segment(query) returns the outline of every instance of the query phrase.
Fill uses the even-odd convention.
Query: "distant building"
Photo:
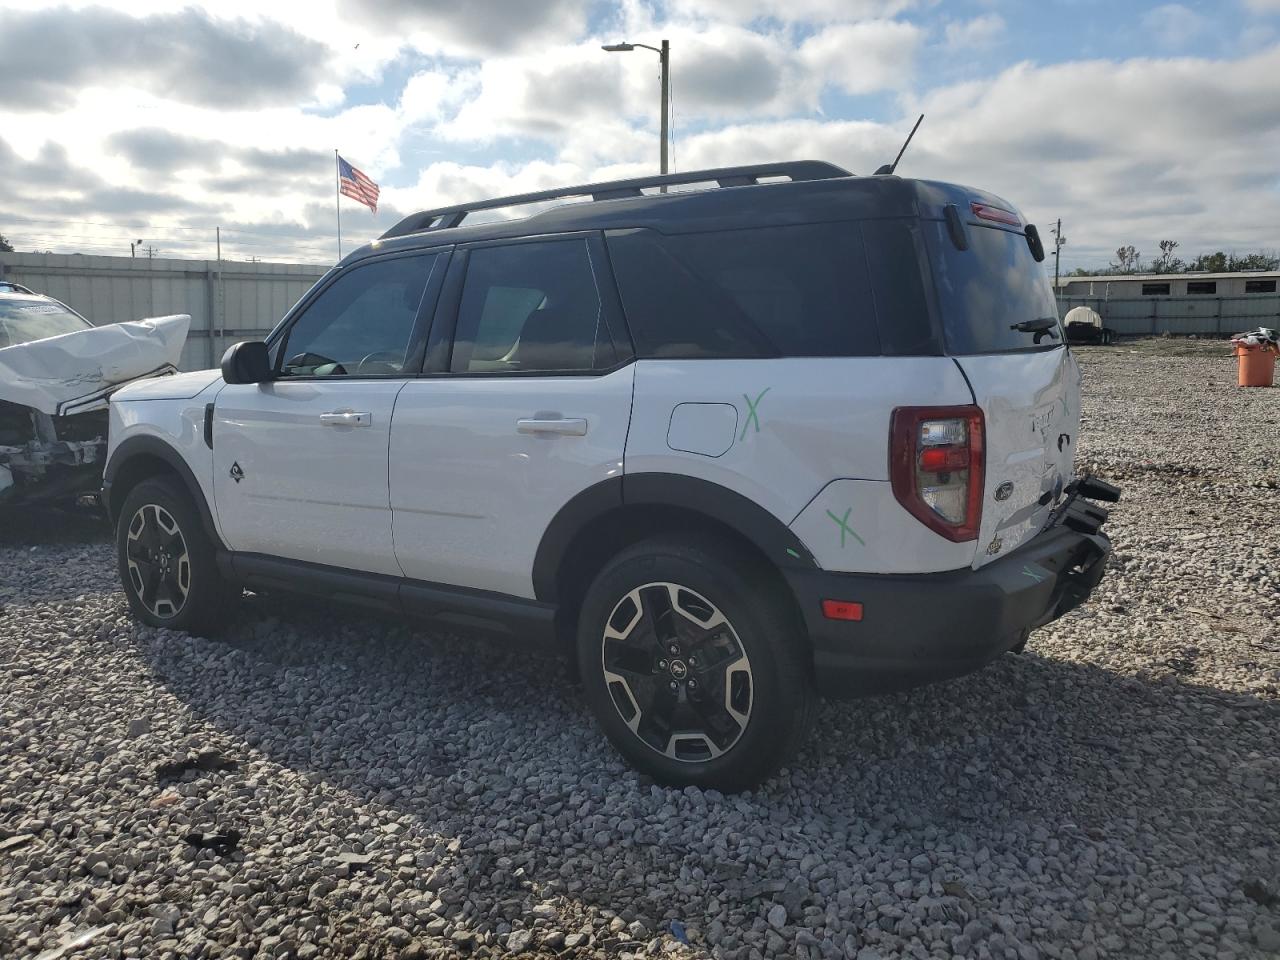
[[[1087,306],[1101,314],[1105,326],[1123,335],[1180,334],[1225,335],[1262,326],[1280,327],[1280,270],[1248,272],[1110,275],[1061,278],[1058,296],[1060,317],[1076,306]]]
[[[1186,296],[1238,296],[1248,294],[1277,294],[1280,271],[1253,272],[1110,275],[1060,278],[1060,295],[1071,297],[1112,297],[1121,299],[1130,297],[1149,296],[1181,297]]]

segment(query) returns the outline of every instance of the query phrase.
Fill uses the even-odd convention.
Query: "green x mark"
[[[858,541],[859,544],[866,546],[865,541],[854,531],[849,527],[847,522],[851,513],[852,509],[851,507],[845,510],[843,517],[838,517],[830,510],[826,510],[826,514],[840,527],[841,537],[841,547],[844,548],[846,544],[846,533]]]
[[[744,441],[748,428],[754,423],[757,434],[760,430],[760,425],[757,413],[759,404],[764,396],[771,388],[767,387],[752,401],[746,394],[742,394],[747,404],[749,412],[740,437],[740,441]]]
[[[1022,571],[1023,575],[1030,577],[1038,583],[1043,581],[1046,578],[1042,575],[1037,573],[1025,564]]]

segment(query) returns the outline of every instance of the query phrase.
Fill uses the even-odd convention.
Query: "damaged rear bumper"
[[[1029,632],[1064,615],[1086,601],[1103,576],[1112,543],[1101,530],[1107,511],[1079,499],[1097,495],[1082,480],[1040,534],[1005,557],[975,569],[916,575],[845,574],[823,571],[789,571],[787,576],[801,608],[811,641],[815,681],[821,693],[834,698],[902,689],[971,672],[1004,652],[1022,647]],[[826,619],[821,610],[825,598],[861,602],[863,617],[857,622]]]

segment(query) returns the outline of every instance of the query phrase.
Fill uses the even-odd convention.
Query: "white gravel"
[[[1224,344],[1152,343],[1082,351],[1087,378],[1082,459],[1126,489],[1109,527],[1118,551],[1091,605],[1034,635],[1028,651],[959,681],[890,697],[824,706],[807,752],[763,790],[738,796],[660,789],[632,773],[612,754],[557,664],[513,649],[427,634],[306,603],[254,601],[224,643],[142,628],[128,618],[105,534],[89,523],[7,517],[0,527],[0,957],[417,957],[473,955],[744,957],[1242,958],[1280,955],[1280,550],[1275,531],[1280,513],[1280,391],[1237,390]],[[188,761],[189,770],[163,779],[157,766]]]

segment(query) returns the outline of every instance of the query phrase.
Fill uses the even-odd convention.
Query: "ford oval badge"
[[[1012,495],[1014,488],[1014,484],[1010,481],[1005,481],[998,486],[993,494],[996,501],[1004,501],[1009,499]]]

